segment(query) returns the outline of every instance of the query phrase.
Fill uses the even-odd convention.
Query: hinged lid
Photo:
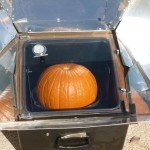
[[[128,5],[129,1],[125,0],[43,0],[45,1],[37,0],[13,0],[12,5],[12,19],[14,23],[14,24],[19,32],[36,32],[59,31],[69,31],[92,30],[106,30],[108,27],[115,28],[119,22],[123,13]]]

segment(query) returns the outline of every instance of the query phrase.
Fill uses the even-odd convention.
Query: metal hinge
[[[28,35],[20,35],[19,37],[21,40],[25,40],[30,39],[30,36]]]
[[[29,113],[23,113],[25,114],[20,114],[19,117],[19,119],[27,120],[31,120],[32,118],[31,114]]]

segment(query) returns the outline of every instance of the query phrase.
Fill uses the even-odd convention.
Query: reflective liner
[[[117,33],[118,37],[126,47],[131,53],[135,59],[140,65],[143,70],[149,79],[150,81],[150,36],[150,9],[149,0],[133,0],[131,5],[130,6],[129,11],[124,18],[117,29]]]
[[[14,121],[14,114],[15,98],[14,81],[14,72],[15,66],[16,50],[16,46],[13,46],[15,47],[9,49],[7,52],[2,55],[0,55],[0,122]]]
[[[14,38],[17,32],[16,31],[10,19],[4,10],[0,10],[0,51]]]
[[[133,0],[130,5],[129,10],[117,29],[117,34],[118,38],[123,44],[128,52],[132,58],[133,62],[134,65],[129,68],[128,76],[131,90],[131,95],[134,103],[137,104],[141,105],[141,101],[138,100],[143,99],[143,101],[145,108],[143,107],[143,114],[149,114],[149,111],[146,110],[150,108],[150,36],[150,1],[148,0]],[[132,95],[136,94],[134,93],[138,93],[140,95],[137,97]],[[135,90],[132,89],[134,88]],[[148,121],[148,116],[147,119]]]

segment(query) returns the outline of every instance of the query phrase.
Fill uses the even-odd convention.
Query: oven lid
[[[12,19],[15,26],[19,33],[20,32],[40,32],[63,31],[71,31],[94,30],[105,30],[109,28],[107,27],[115,28],[120,21],[121,18],[123,13],[124,13],[129,2],[125,0],[43,0],[45,1],[37,0],[13,0],[11,10],[12,8],[11,15]]]

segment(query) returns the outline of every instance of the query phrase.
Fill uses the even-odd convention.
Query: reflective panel
[[[114,29],[116,25],[119,21],[121,17],[121,16],[128,4],[126,0],[74,0],[44,0],[46,1],[42,2],[39,0],[31,1],[33,0],[25,0],[27,1],[19,0],[14,0],[12,5],[13,9],[12,13],[12,17],[17,28],[19,32],[35,32],[58,31],[70,31],[87,30],[93,30],[106,29],[108,24],[112,26],[113,26]]]
[[[131,53],[135,59],[140,65],[147,76],[150,80],[150,37],[149,39],[150,31],[150,1],[148,0],[134,0],[130,6],[130,8],[127,14],[122,21],[117,30],[117,34],[119,38],[124,44],[126,47]]]
[[[132,67],[133,65],[133,64],[132,60],[130,56],[126,50],[126,49],[120,41],[118,41],[119,46],[120,50],[121,59],[123,64],[125,65],[123,66]]]
[[[14,80],[14,72],[15,66],[16,50],[16,46],[10,48],[6,53],[0,56],[0,122],[12,121],[14,118],[14,107],[13,107],[15,104],[15,97]]]
[[[0,51],[14,38],[17,32],[16,31],[11,21],[10,20],[10,19],[4,10],[2,10],[4,9],[0,10]]]
[[[0,0],[0,2],[2,6],[2,8],[4,8],[8,16],[10,17],[12,13],[12,0]]]
[[[150,31],[150,1],[148,0],[133,0],[131,4],[128,12],[122,21],[117,29],[117,35],[119,39],[123,44],[126,48],[133,59],[133,61],[134,65],[129,68],[128,76],[131,90],[131,94],[132,100],[135,105],[135,107],[139,107],[138,108],[137,114],[149,114],[150,102],[150,37],[149,39]]]
[[[134,64],[133,66],[129,68],[128,75],[128,77],[130,85],[130,94],[132,103],[135,104],[136,114],[149,114],[150,112],[150,89],[148,84],[145,80],[144,76],[143,75],[140,71],[137,65]]]

